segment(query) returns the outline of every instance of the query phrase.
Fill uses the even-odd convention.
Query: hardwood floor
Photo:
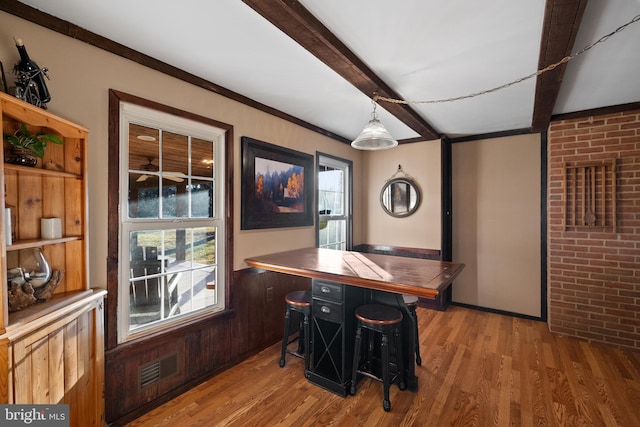
[[[307,382],[303,376],[303,361],[288,355],[286,368],[278,368],[279,345],[275,345],[132,422],[130,426],[390,426],[640,426],[640,352],[624,351],[553,335],[549,332],[545,323],[510,317],[452,306],[445,313],[419,308],[422,366],[415,366],[420,383],[418,392],[400,391],[394,384],[391,388],[391,413],[384,412],[382,406],[382,384],[367,378],[360,382],[357,394],[344,399]]]

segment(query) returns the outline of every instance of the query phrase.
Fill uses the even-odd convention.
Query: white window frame
[[[121,100],[119,113],[120,127],[119,144],[120,148],[119,167],[120,194],[119,199],[119,250],[118,329],[118,343],[126,342],[195,318],[208,316],[213,313],[225,310],[226,290],[224,283],[226,275],[225,268],[226,264],[224,243],[226,239],[225,220],[225,143],[225,130],[217,127],[127,102]],[[200,227],[215,227],[216,260],[215,303],[205,308],[158,321],[130,330],[129,293],[130,259],[129,232],[150,229],[164,229],[171,230],[181,228],[189,229]],[[215,164],[213,181],[214,183],[213,218],[129,218],[128,200],[129,160],[129,123],[152,127],[213,142]]]
[[[352,249],[352,162],[348,160],[332,156],[324,153],[316,152],[316,175],[316,206],[320,207],[318,200],[320,189],[319,180],[320,170],[320,166],[327,166],[343,170],[344,182],[343,180],[344,194],[344,201],[343,199],[344,212],[340,215],[321,215],[318,207],[316,214],[316,247],[320,246],[320,227],[321,221],[344,220],[346,225],[345,236],[346,241],[345,246],[347,251]]]

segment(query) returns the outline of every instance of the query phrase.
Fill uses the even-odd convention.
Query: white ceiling
[[[247,97],[348,139],[355,138],[371,115],[371,95],[361,92],[240,0],[36,0],[20,0],[24,3]],[[383,81],[406,100],[428,101],[461,96],[499,86],[535,72],[538,66],[546,1],[478,0],[443,1],[439,0],[301,0],[301,4],[329,29]],[[569,62],[553,113],[559,114],[640,101],[640,25],[639,21]],[[438,133],[450,136],[474,135],[527,128],[531,127],[537,79],[532,78],[500,91],[456,102],[411,105]],[[572,52],[576,52],[640,14],[640,0],[592,0],[587,4]],[[416,132],[384,110],[384,101],[377,110],[380,119],[396,139],[418,138]]]

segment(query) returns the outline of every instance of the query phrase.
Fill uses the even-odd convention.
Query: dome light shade
[[[378,120],[376,110],[377,105],[375,96],[372,102],[373,106],[372,117],[371,119],[358,136],[351,144],[352,147],[361,150],[380,150],[392,148],[398,145],[398,142],[391,136],[382,123]]]
[[[383,125],[377,118],[372,118],[359,135],[351,144],[352,147],[362,150],[381,150],[396,147],[398,143],[390,134]]]

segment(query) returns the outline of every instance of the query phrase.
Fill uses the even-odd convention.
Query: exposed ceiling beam
[[[587,0],[547,0],[544,19],[538,69],[542,69],[563,59],[571,54],[587,2]],[[532,131],[537,132],[545,130],[549,125],[553,111],[561,86],[567,63],[565,63],[537,77],[534,107],[532,121]]]
[[[373,99],[374,93],[380,96],[398,99],[402,98],[380,78],[326,27],[296,0],[242,0],[249,6],[344,78],[362,92]],[[411,107],[405,104],[386,103],[384,108],[420,135],[424,140],[440,139],[439,133]]]

